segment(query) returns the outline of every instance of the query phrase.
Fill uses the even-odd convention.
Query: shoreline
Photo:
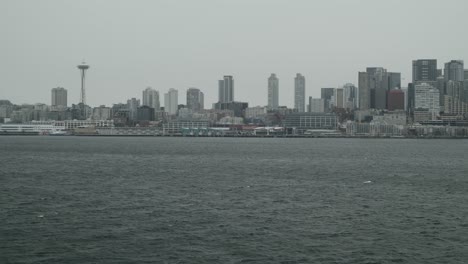
[[[212,136],[207,136],[199,135],[201,136],[185,135],[102,135],[94,134],[84,135],[86,134],[78,135],[62,135],[58,136],[54,135],[43,135],[31,133],[0,133],[0,137],[17,136],[52,137],[120,137],[124,138],[129,137],[175,137],[198,138],[267,138],[271,139],[276,138],[289,138],[287,139],[302,138],[318,139],[322,138],[349,139],[468,139],[468,136],[462,137],[450,137],[444,136],[440,137],[410,136],[345,136],[347,135],[339,136],[311,136],[297,135],[275,136],[258,136],[234,135]]]

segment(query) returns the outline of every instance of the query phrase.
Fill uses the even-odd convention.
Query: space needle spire
[[[85,83],[85,73],[88,68],[91,67],[84,62],[81,63],[81,64],[77,66],[81,73],[81,89],[80,102],[85,105],[86,105],[86,100]]]

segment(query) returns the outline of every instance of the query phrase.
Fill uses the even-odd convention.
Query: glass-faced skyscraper
[[[305,78],[302,74],[298,73],[297,73],[295,78],[294,101],[294,108],[299,112],[305,112]]]
[[[219,80],[218,83],[218,92],[219,90],[218,98],[218,102],[223,103],[231,102],[234,101],[234,83],[233,76],[231,76],[227,75],[223,77],[223,80]]]
[[[413,60],[412,65],[413,69],[412,70],[412,79],[413,83],[418,82],[436,81],[438,76],[437,61],[436,59],[421,59],[417,60]],[[395,87],[391,87],[392,89]]]
[[[204,94],[199,89],[195,88],[189,88],[187,91],[186,99],[187,103],[186,101],[187,108],[192,110],[193,111],[198,111],[204,109]]]
[[[445,81],[464,81],[464,64],[463,60],[452,60],[452,61],[445,63],[444,73]]]
[[[154,89],[153,89],[150,87],[149,87],[145,89],[142,94],[142,98],[143,104],[141,105],[148,106],[157,110],[161,109],[160,108],[160,105],[159,92]]]
[[[270,77],[268,79],[268,108],[271,109],[278,109],[279,103],[279,80],[276,76],[276,74],[272,73]]]

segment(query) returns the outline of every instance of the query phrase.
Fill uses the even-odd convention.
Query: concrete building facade
[[[268,108],[272,110],[274,110],[278,109],[279,103],[279,80],[276,75],[277,74],[272,73],[270,77],[268,79]]]
[[[299,112],[305,112],[305,78],[302,74],[298,73],[297,72],[294,82],[294,108]]]
[[[175,88],[170,88],[168,92],[164,95],[164,104],[165,112],[166,112],[170,115],[175,115],[177,114],[178,106],[178,90],[174,89]]]
[[[57,107],[58,106],[67,107],[67,91],[65,88],[61,87],[56,87],[58,88],[53,88],[51,91],[51,106]]]

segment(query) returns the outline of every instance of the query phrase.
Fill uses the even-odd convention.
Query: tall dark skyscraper
[[[335,88],[321,88],[321,99],[325,100],[324,101],[324,107],[325,111],[329,111],[330,109],[330,104],[332,97],[334,94],[334,92]]]
[[[381,67],[368,67],[365,72],[360,72],[358,77],[359,81],[359,107],[361,110],[372,109],[387,109],[387,94],[392,88],[401,88],[401,74],[393,72],[387,72],[387,70]]]
[[[221,103],[226,103],[234,101],[234,83],[233,76],[231,76],[227,75],[223,77],[223,80],[219,80],[218,83],[218,93],[219,91],[218,97],[218,101]]]
[[[412,79],[412,83],[420,81],[426,82],[429,81],[436,81],[438,76],[437,64],[437,60],[435,59],[420,59],[418,60],[413,60]]]
[[[445,81],[464,81],[464,64],[463,60],[452,60],[452,61],[445,63],[444,72]]]

